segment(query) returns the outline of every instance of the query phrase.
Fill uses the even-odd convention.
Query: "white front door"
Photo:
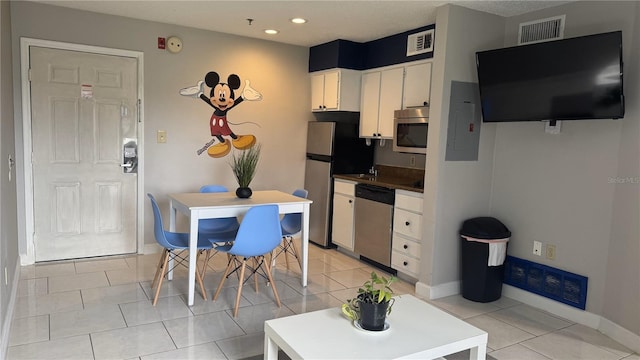
[[[32,125],[32,147],[35,261],[41,261],[132,253],[137,250],[136,224],[137,175],[133,167],[123,167],[124,145],[137,142],[137,60],[133,58],[31,46],[30,51],[30,70]],[[128,155],[136,155],[136,149],[129,149]]]

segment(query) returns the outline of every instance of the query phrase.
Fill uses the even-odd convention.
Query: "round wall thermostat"
[[[167,39],[167,50],[172,53],[177,53],[181,51],[183,46],[182,44],[182,40],[180,38],[173,36],[172,36]]]

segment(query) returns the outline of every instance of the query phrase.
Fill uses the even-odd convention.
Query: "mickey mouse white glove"
[[[262,99],[262,95],[256,90],[251,87],[250,84],[250,80],[245,80],[245,86],[242,93],[242,97],[244,100],[253,101],[257,101]]]
[[[198,98],[202,93],[203,95],[204,85],[204,81],[200,80],[195,86],[184,88],[179,91],[180,95],[184,96],[188,96]]]

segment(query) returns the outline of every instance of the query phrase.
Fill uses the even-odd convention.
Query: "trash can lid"
[[[459,234],[480,239],[497,239],[508,238],[512,235],[507,227],[501,222],[499,220],[492,217],[478,217],[470,219],[463,222],[462,227]]]

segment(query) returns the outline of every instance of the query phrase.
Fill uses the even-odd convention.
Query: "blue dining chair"
[[[239,227],[239,223],[236,217],[230,217],[226,218],[200,219],[198,226],[199,236],[208,237],[219,237],[221,233],[223,238],[234,237],[235,236]],[[219,185],[205,185],[200,188],[200,193],[211,193],[228,192],[228,190],[225,186]],[[212,249],[207,250],[205,254],[205,258],[202,270],[202,278],[204,279],[206,275],[206,270],[209,264],[209,260],[217,253],[216,248],[219,244],[214,244]]]
[[[239,227],[239,223],[236,217],[230,217],[226,218],[201,219],[199,222],[199,227],[198,231],[201,233],[206,233],[235,232]],[[200,188],[200,193],[209,193],[228,192],[227,188],[221,185],[205,185]]]
[[[157,203],[153,195],[149,193],[147,195],[150,199],[154,216],[154,235],[158,244],[164,248],[153,280],[151,286],[152,290],[157,285],[152,305],[156,305],[163,280],[167,273],[178,265],[184,266],[188,268],[188,256],[182,253],[189,248],[189,234],[167,231],[164,228],[161,213]],[[205,237],[198,236],[197,250],[208,250],[212,248],[212,243]],[[196,267],[196,278],[200,287],[203,296],[206,300],[207,297],[200,271]],[[169,260],[174,260],[174,264],[172,269],[168,269]]]
[[[275,266],[276,257],[284,253],[287,269],[289,269],[289,263],[287,254],[293,255],[297,260],[301,269],[301,259],[297,251],[293,241],[293,236],[297,234],[301,231],[301,225],[302,213],[291,213],[289,214],[285,214],[280,223],[283,237],[280,246],[277,251],[276,255],[271,257],[271,263],[272,267]],[[294,197],[295,196],[307,199],[308,195],[308,191],[304,189],[298,189],[293,192]]]
[[[238,289],[234,308],[233,317],[237,316],[243,285],[250,277],[254,275],[256,289],[258,293],[258,275],[266,278],[271,285],[277,305],[281,307],[280,299],[271,272],[270,266],[265,265],[265,255],[270,253],[280,244],[282,236],[278,206],[272,204],[268,205],[258,205],[249,209],[243,218],[234,243],[218,247],[218,251],[229,253],[230,259],[213,298],[215,302],[228,276],[235,272],[240,271]],[[225,239],[209,239],[213,242],[220,242]],[[245,273],[248,267],[250,273],[245,280]],[[247,260],[252,260],[251,265],[247,264]]]

